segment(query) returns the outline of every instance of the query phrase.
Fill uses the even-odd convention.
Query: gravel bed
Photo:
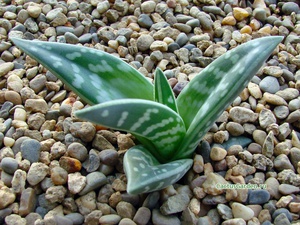
[[[147,1],[119,0],[70,0],[66,1],[52,0],[2,0],[0,4],[0,213],[0,224],[11,225],[95,225],[99,224],[142,225],[150,224],[159,225],[177,224],[214,225],[275,225],[300,224],[300,70],[300,18],[299,1],[261,0],[250,1],[240,0],[151,0]],[[278,35],[286,37],[263,67],[231,105],[219,118],[198,147],[194,156],[194,165],[181,181],[161,191],[136,196],[126,193],[126,178],[123,171],[122,158],[127,149],[136,144],[132,135],[109,130],[75,118],[72,113],[86,105],[57,78],[34,60],[27,56],[11,43],[9,37],[17,37],[82,45],[103,50],[123,59],[147,77],[153,79],[154,68],[159,67],[165,72],[176,96],[195,75],[220,55],[242,43],[252,39],[270,35]]]

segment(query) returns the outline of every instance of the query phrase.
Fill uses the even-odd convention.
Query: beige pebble
[[[223,184],[227,184],[227,182],[221,175],[214,173],[209,173],[207,176],[207,178],[202,185],[203,189],[204,189],[205,193],[213,195],[218,195],[223,193],[224,191],[225,190],[221,188],[217,185]]]
[[[16,108],[14,112],[14,120],[25,121],[26,121],[27,115],[26,111],[22,108]]]
[[[285,196],[281,197],[278,201],[277,203],[276,201],[276,207],[280,208],[284,208],[292,201],[293,197],[291,196]]]
[[[14,91],[9,91],[9,90],[5,92],[5,97],[6,101],[10,101],[11,102],[15,105],[19,105],[22,104],[22,100],[20,94]]]
[[[281,97],[277,95],[268,93],[269,92],[266,92],[263,94],[263,98],[266,102],[271,104],[274,105],[278,106],[283,105],[287,106],[288,105],[286,101]]]
[[[210,154],[210,158],[215,161],[220,161],[226,157],[227,153],[228,152],[224,149],[219,147],[213,147],[211,150]]]
[[[13,138],[8,137],[4,137],[4,138],[3,142],[6,147],[12,147],[14,145],[15,141]]]
[[[153,51],[157,51],[156,50],[160,51],[165,52],[168,50],[168,46],[167,43],[166,43],[162,41],[155,41],[150,45],[150,49]]]
[[[14,63],[12,62],[7,62],[2,64],[1,63],[0,76],[1,77],[5,75],[14,68]]]
[[[231,205],[232,211],[234,218],[241,218],[247,221],[248,220],[250,220],[254,215],[254,213],[252,209],[240,203],[236,202],[235,202]]]

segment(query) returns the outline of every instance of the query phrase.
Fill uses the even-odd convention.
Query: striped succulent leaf
[[[155,149],[149,149],[154,156],[161,162],[167,162],[173,156],[174,150],[181,142],[186,132],[184,124],[180,116],[165,105],[153,101],[138,99],[123,99],[121,100],[114,100],[96,105],[77,111],[75,115],[80,118],[108,127],[118,130],[129,132],[150,141],[154,145]]]
[[[265,38],[256,39],[243,44],[229,51],[217,59],[207,67],[187,85],[177,98],[179,113],[183,119],[187,128],[187,132],[185,137],[173,159],[177,159],[190,157],[200,140],[214,123],[214,122],[228,106],[240,93],[247,85],[250,80],[257,72],[276,47],[282,41],[282,37],[263,37]]]
[[[155,72],[154,83],[154,92],[155,96],[154,97],[156,102],[158,102],[167,106],[173,110],[178,113],[177,105],[176,102],[175,98],[174,93],[166,77],[162,71],[160,70],[162,69],[157,68]]]
[[[183,177],[185,173],[189,170],[192,165],[193,161],[192,159],[184,159],[178,160],[163,164],[160,164],[157,160],[147,149],[140,145],[137,145],[128,150],[125,155],[123,160],[124,168],[126,174],[127,180],[127,192],[131,194],[138,194],[143,193],[150,192],[162,189],[176,182]]]
[[[47,68],[85,101],[91,105],[116,99],[129,98],[138,98],[142,99],[153,100],[153,85],[145,77],[132,67],[120,59],[102,51],[86,47],[60,43],[53,42],[31,41],[15,38],[10,38],[16,45],[27,54]]]

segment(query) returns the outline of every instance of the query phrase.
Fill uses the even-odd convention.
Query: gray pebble
[[[93,190],[94,190],[102,186],[107,183],[107,179],[105,175],[103,173],[99,172],[91,172],[93,173],[89,173],[86,177],[87,179],[87,183],[83,190],[80,192],[79,193],[80,196],[82,196]]]
[[[64,35],[67,43],[73,44],[77,44],[79,42],[79,38],[74,34],[70,32],[66,32]]]
[[[278,119],[283,119],[287,118],[287,117],[289,114],[289,108],[286,106],[276,106],[273,111],[275,115]]]
[[[22,155],[23,158],[28,160],[32,163],[37,162],[39,161],[40,155],[41,145],[39,141],[32,139],[26,139],[28,140],[24,140],[20,147],[20,148]]]
[[[228,219],[232,219],[233,217],[232,211],[230,207],[224,204],[218,204],[217,206],[217,210],[219,214],[220,216],[221,214],[222,219],[226,220]]]
[[[295,99],[291,100],[288,104],[288,108],[290,111],[294,111],[300,108],[300,99],[296,98],[298,99]]]
[[[152,221],[154,224],[165,225],[171,225],[169,224],[176,225],[180,225],[181,223],[178,217],[174,215],[165,216],[161,214],[159,210],[158,209],[154,209],[152,212]]]
[[[282,7],[282,11],[285,15],[289,15],[293,12],[298,13],[300,9],[299,10],[299,5],[297,3],[293,2],[287,2],[285,3],[284,3]]]
[[[274,160],[274,167],[279,171],[285,170],[289,169],[294,171],[294,168],[289,159],[285,154],[281,154],[277,156]]]
[[[277,78],[270,76],[266,76],[259,84],[260,89],[265,92],[272,93],[270,94],[275,94],[276,92],[280,90],[280,86],[278,81]]]
[[[273,214],[272,213],[272,218],[274,219],[281,214],[284,213],[290,222],[292,221],[292,216],[290,212],[285,208],[281,208],[276,210],[275,210]]]
[[[79,43],[83,43],[82,44],[91,42],[92,38],[92,34],[88,33],[84,34],[79,37]]]
[[[100,151],[99,156],[99,160],[100,158],[101,163],[103,163],[107,165],[112,166],[116,165],[118,162],[118,154],[116,150],[112,149],[108,149]]]
[[[97,151],[93,149],[92,148],[89,152],[89,154],[88,158],[84,163],[83,165],[87,171],[87,172],[91,173],[89,172],[93,172],[95,171],[99,168],[100,164],[100,158]]]
[[[32,32],[30,33],[34,33],[38,32],[39,28],[37,24],[34,20],[33,18],[28,18],[24,23],[24,24],[28,31]]]
[[[185,45],[188,41],[189,40],[187,35],[185,33],[181,33],[177,36],[176,41],[176,43],[181,47]]]
[[[78,142],[74,142],[69,145],[68,145],[66,154],[71,157],[74,158],[75,158],[82,162],[85,161],[88,156],[88,152],[86,147],[82,144]]]
[[[141,27],[149,29],[153,24],[153,22],[149,15],[145,14],[141,14],[138,19],[138,23]]]
[[[186,194],[178,194],[168,198],[162,205],[160,208],[161,213],[164,215],[170,215],[176,213],[181,212],[184,210],[185,210],[189,203],[189,196]]]
[[[16,159],[8,157],[6,157],[2,159],[0,165],[1,169],[7,173],[13,175],[14,173],[18,168],[18,163]]]
[[[266,22],[265,21],[267,18],[266,10],[263,8],[255,8],[253,12],[253,14],[254,18],[262,22]]]
[[[67,32],[74,33],[74,28],[72,27],[62,26],[58,26],[54,29],[56,30],[56,34],[59,35],[63,35]]]
[[[270,197],[270,195],[268,191],[263,189],[258,189],[256,190],[249,190],[248,195],[248,203],[251,204],[263,204],[269,201]]]
[[[65,216],[65,217],[71,220],[72,220],[73,224],[74,225],[79,225],[83,224],[84,220],[83,214],[82,216],[80,213],[72,212],[74,213],[70,213],[66,215]]]

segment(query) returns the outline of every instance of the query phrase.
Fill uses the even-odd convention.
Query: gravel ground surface
[[[101,0],[70,0],[66,1],[50,0],[2,0],[0,4],[0,105],[0,224],[13,225],[82,225],[112,224],[131,225],[137,224],[174,225],[180,224],[215,225],[270,225],[300,224],[300,96],[300,26],[299,1],[259,0],[251,1],[223,0],[169,0],[165,1]],[[151,79],[157,65],[165,72],[175,93],[179,94],[182,89],[199,71],[228,50],[251,39],[271,35],[278,35],[286,37],[264,66],[234,102],[222,115],[207,134],[194,155],[194,166],[180,182],[159,192],[135,196],[126,193],[126,179],[122,167],[122,157],[127,149],[135,143],[131,135],[107,130],[79,120],[72,116],[74,111],[82,108],[86,105],[59,80],[43,67],[22,52],[10,42],[9,37],[17,37],[79,44],[103,50],[120,57]]]

